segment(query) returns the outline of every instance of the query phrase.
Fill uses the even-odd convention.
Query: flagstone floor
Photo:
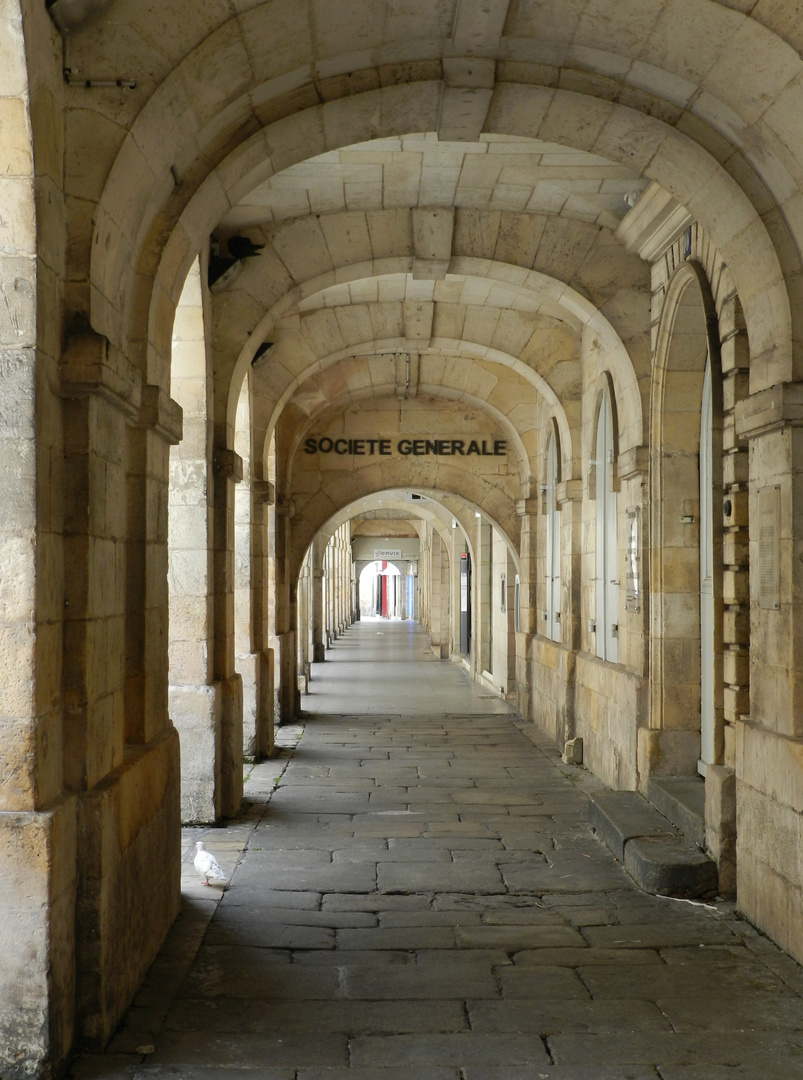
[[[803,1077],[803,970],[722,902],[705,905],[644,895],[587,825],[587,793],[601,785],[584,769],[565,764],[538,731],[447,661],[436,660],[420,627],[400,622],[364,622],[351,627],[314,668],[303,721],[280,729],[280,757],[248,768],[243,814],[223,828],[184,830],[183,910],[134,1005],[105,1053],[77,1058],[72,1080],[579,1080],[792,1080]],[[203,838],[230,877],[226,889],[202,886],[191,865],[197,838]]]

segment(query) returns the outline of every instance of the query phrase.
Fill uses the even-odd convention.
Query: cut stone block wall
[[[77,981],[77,1009],[81,1032],[86,1045],[97,1048],[104,1046],[140,983],[178,912],[180,893],[179,745],[177,732],[170,728],[146,747],[129,747],[124,763],[94,789],[78,800],[78,834],[82,857],[77,906],[77,944],[81,960]]]

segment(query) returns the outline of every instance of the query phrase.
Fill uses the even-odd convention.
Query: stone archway
[[[722,504],[722,385],[716,310],[702,266],[691,261],[682,265],[669,284],[659,333],[652,401],[651,480],[652,484],[650,582],[651,612],[651,691],[650,728],[641,735],[642,775],[696,775],[701,752],[701,665],[700,504],[701,413],[706,365],[710,364],[713,403],[712,488],[709,501],[718,509]],[[714,665],[713,682],[719,700],[715,702],[715,756],[722,761],[722,520],[714,513],[713,558],[720,571],[714,575],[715,639],[707,645]]]

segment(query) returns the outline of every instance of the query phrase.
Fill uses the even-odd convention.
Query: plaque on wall
[[[627,510],[628,527],[625,557],[625,577],[626,589],[625,606],[627,611],[636,612],[640,611],[640,564],[639,507],[634,507]]]
[[[758,551],[758,592],[759,608],[780,609],[780,489],[777,485],[758,490],[758,516],[759,520]]]

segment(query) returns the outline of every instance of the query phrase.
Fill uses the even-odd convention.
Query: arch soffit
[[[543,427],[541,446],[541,471],[542,479],[541,483],[546,484],[548,480],[547,473],[547,462],[550,439],[554,440],[556,452],[557,476],[558,483],[571,476],[571,466],[567,467],[557,417],[551,413]]]
[[[276,251],[270,229],[255,229],[267,249],[259,258],[247,261],[231,288],[214,296],[214,329],[217,353],[253,349],[270,335],[279,320],[303,307],[310,308],[315,295],[371,279],[412,273],[414,262],[411,225],[398,227],[398,210],[381,208],[338,211],[279,221],[284,245],[304,251],[304,269]],[[589,221],[562,215],[550,217],[542,213],[478,210],[468,209],[473,213],[517,224],[522,217],[550,226],[547,244],[539,244],[534,257],[542,264],[536,271],[530,261],[501,261],[494,256],[498,241],[495,229],[488,235],[471,235],[471,253],[461,251],[462,235],[456,224],[447,281],[458,277],[486,279],[520,289],[524,304],[537,302],[546,314],[587,324],[596,310],[612,309],[608,321],[625,341],[634,333],[615,297],[624,290],[632,294],[635,278],[639,278],[649,301],[649,268],[635,255],[628,254],[607,229]],[[350,262],[334,259],[319,222],[346,216],[365,234],[359,255]],[[382,230],[382,257],[376,257],[369,233],[379,217],[393,218],[395,250],[389,250],[388,229]],[[554,274],[549,270],[556,246],[561,247],[557,229],[567,233],[565,248]],[[255,325],[252,342],[242,342],[242,325]],[[612,293],[612,252],[619,260],[615,268],[616,286]],[[309,227],[315,228],[316,248],[310,253]],[[522,246],[521,256],[533,260],[533,252]],[[569,280],[578,282],[586,295],[565,283]],[[434,290],[440,300],[447,288],[443,284]],[[314,256],[320,261],[316,269],[310,266]],[[411,206],[403,210],[408,218]],[[467,208],[455,208],[456,215]]]
[[[437,471],[437,489],[431,486],[425,477],[423,485],[415,487],[415,491],[424,494],[426,498],[450,507],[455,505],[470,506],[488,520],[505,538],[511,553],[517,558],[520,524],[515,512],[514,502],[492,479],[474,478],[474,490],[469,493],[464,491],[467,478],[464,471],[451,466],[439,465]],[[307,549],[323,525],[333,518],[335,514],[361,499],[388,489],[376,486],[377,481],[366,467],[354,472],[350,471],[326,484],[326,488],[313,493],[290,520],[291,533],[289,545],[291,563],[296,577]]]
[[[206,175],[186,204],[171,215],[174,223],[163,249],[151,226],[155,216],[168,201],[161,173],[169,174],[169,163],[141,163],[156,201],[150,209],[130,190],[131,154],[143,158],[139,143],[150,144],[146,128],[158,119],[158,90],[126,137],[99,204],[91,270],[93,317],[96,327],[115,340],[123,337],[124,321],[133,318],[132,300],[145,301],[143,290],[154,292],[153,274],[158,276],[158,289],[171,301],[202,241],[238,197],[278,169],[306,157],[377,136],[403,133],[395,129],[436,130],[440,83],[424,83],[378,89],[321,105],[272,124],[249,138]],[[747,197],[725,170],[698,144],[675,129],[632,108],[579,95],[574,92],[513,84],[497,84],[487,126],[497,133],[547,138],[590,149],[614,161],[625,163],[663,186],[704,224],[732,270],[750,328],[755,310],[756,331],[750,335],[755,356],[780,348],[785,366],[791,366],[791,315],[781,267],[767,231]],[[150,345],[158,342],[153,309],[159,306],[151,295]],[[145,327],[127,326],[130,343],[140,341]],[[574,134],[581,105],[585,119],[581,138]],[[395,113],[390,104],[406,93],[409,99]],[[118,221],[119,207],[129,207],[131,215]],[[123,280],[129,263],[137,269],[129,280]],[[150,256],[147,251],[148,243],[158,244]],[[417,112],[423,122],[416,123],[411,114]]]
[[[258,39],[282,42],[290,27],[270,23],[281,15],[266,4],[231,18],[185,54],[143,107],[128,136],[147,162],[147,150],[155,156],[153,171],[175,164],[174,145],[187,154],[181,140],[210,157],[215,143],[250,124],[265,125],[265,114],[271,101],[320,82],[322,74],[310,44],[306,57],[297,52],[295,67],[289,69],[288,56],[278,48],[259,55]],[[800,58],[793,47],[755,21],[707,0],[699,0],[700,14],[712,36],[724,42],[720,55],[732,53],[731,66],[738,72],[738,58],[761,54],[776,61],[766,63],[761,74],[766,87],[759,110],[749,95],[738,96],[738,79],[728,79],[714,70],[694,79],[694,65],[676,61],[666,47],[667,30],[638,37],[640,69],[637,75],[624,60],[632,31],[615,44],[621,48],[615,55],[600,39],[595,50],[608,81],[628,86],[635,100],[642,94],[665,99],[679,111],[688,106],[692,98],[702,96],[695,110],[736,146],[745,143],[748,126],[762,122],[771,132],[780,129],[778,98],[800,73]],[[367,81],[377,86],[383,61],[383,44],[377,39],[371,51],[330,57],[326,65],[329,78],[359,70],[376,75]],[[574,30],[571,19],[565,19],[568,35],[553,23],[551,28],[556,62],[594,71],[593,57],[573,55],[581,50],[569,39]],[[239,66],[227,65],[226,123],[221,133],[220,105],[209,89],[209,57],[218,54],[238,58]],[[388,41],[395,63],[421,62],[425,41],[415,37],[415,27],[404,44]],[[522,47],[535,31],[525,16],[508,29],[509,48],[515,48],[517,36]],[[299,3],[295,38],[311,42],[314,36]],[[164,139],[164,119],[177,111],[163,109],[166,103],[179,104],[179,115],[173,119],[177,140]],[[655,15],[647,15],[650,4],[643,4],[649,30],[657,31]],[[208,89],[204,95],[188,94],[188,89],[199,82]],[[606,28],[609,38],[616,37],[616,18]],[[440,68],[440,59],[432,58],[428,66],[434,72]],[[427,40],[426,56],[432,57],[432,40]],[[753,166],[761,177],[762,163],[758,159]],[[771,176],[762,176],[771,191]],[[689,41],[682,55],[694,49]],[[604,64],[606,56],[620,62]],[[285,71],[277,70],[284,59]],[[767,111],[767,100],[775,105]]]
[[[607,404],[610,415],[612,442],[612,460],[611,464],[615,467],[621,451],[621,418],[617,400],[615,384],[610,369],[604,368],[599,372],[597,379],[594,400],[593,423],[589,431],[590,443],[588,450],[588,459],[594,459],[598,427],[603,406]]]
[[[713,363],[718,365],[720,345],[716,302],[703,266],[693,258],[679,265],[668,283],[658,328],[655,351],[654,375],[652,383],[650,416],[652,428],[650,446],[659,454],[664,448],[668,386],[674,369],[678,334],[704,343]],[[691,361],[691,367],[679,369],[685,374],[697,374],[699,383],[698,392],[702,393],[703,371],[706,356],[702,355]],[[699,416],[699,402],[693,394],[689,400],[689,385],[685,380],[679,394],[688,404],[688,410]],[[683,309],[690,300],[692,305],[687,315]]]
[[[404,489],[385,489],[357,499],[335,513],[323,524],[315,535],[320,537],[326,542],[348,520],[380,508],[408,512],[414,517],[431,524],[438,533],[447,549],[452,537],[451,518],[455,519],[459,524],[471,558],[475,562],[475,547],[472,537],[472,526],[479,508],[473,503],[459,495],[428,491],[426,504],[406,502]],[[516,571],[520,574],[520,555],[510,538],[495,520],[483,514],[504,538],[509,552],[516,566]],[[299,569],[307,553],[303,553],[298,565]],[[425,489],[416,488],[417,493]]]
[[[403,40],[394,40],[394,29],[369,18],[371,47],[354,52],[352,39],[317,44],[307,4],[297,3],[291,18],[276,4],[255,5],[229,19],[223,4],[218,17],[199,24],[207,37],[194,43],[176,63],[164,52],[150,63],[159,66],[158,87],[142,108],[132,130],[137,129],[136,145],[147,162],[147,150],[156,152],[156,168],[174,163],[171,148],[185,141],[212,158],[214,146],[250,124],[264,126],[275,99],[321,86],[331,99],[337,77],[360,75],[362,85],[379,85],[382,66],[398,67],[415,62],[424,70],[439,71],[448,24],[408,18]],[[750,156],[750,147],[768,147],[768,135],[785,135],[782,92],[795,84],[802,68],[794,29],[779,14],[775,33],[771,9],[748,16],[716,0],[697,0],[697,20],[706,32],[697,40],[684,38],[679,48],[677,38],[683,20],[675,7],[648,0],[636,12],[601,3],[578,16],[550,20],[550,66],[604,76],[608,85],[620,83],[646,111],[648,98],[663,100],[679,114],[694,101],[694,114]],[[505,28],[509,55],[532,54],[531,37],[544,37],[544,29],[524,4]],[[752,167],[772,191],[771,167],[779,185],[798,161],[790,153],[763,157],[756,151]],[[741,78],[756,55],[762,55],[762,96],[742,93]],[[224,56],[225,98],[209,89],[216,73],[209,57]],[[167,101],[185,106],[173,120],[176,140],[164,139],[164,117],[176,112],[162,108]],[[764,139],[749,138],[749,128],[761,123],[766,130]],[[638,65],[628,53],[629,45],[638,49]],[[527,82],[535,82],[539,73],[533,70]],[[204,93],[191,92],[202,85]]]
[[[625,106],[596,101],[593,114],[597,122],[591,136],[587,130],[583,148],[638,170],[664,187],[702,222],[729,263],[747,315],[766,303],[772,316],[761,323],[762,333],[753,333],[756,356],[768,347],[765,337],[792,324],[780,265],[767,231],[746,196],[727,173],[702,147],[680,132]],[[215,193],[224,196],[222,177],[214,173],[204,183],[212,186],[205,199],[200,191],[190,202],[166,244],[160,272],[162,291],[170,297],[176,290],[175,273],[180,275],[214,226],[235,200],[276,171],[269,159],[230,195],[214,202]],[[526,111],[528,104],[543,122],[537,131],[522,131],[520,122],[500,107],[500,123],[493,131],[503,135],[545,137],[570,146],[577,145],[564,133],[549,126],[545,132],[541,130],[554,112],[553,124],[566,112],[566,130],[572,131],[571,117],[584,96],[570,92],[507,85],[505,89],[517,92],[516,113]],[[319,141],[305,156],[294,143],[290,160],[282,160],[282,168],[308,157],[339,148],[326,142],[322,124]],[[405,133],[365,130],[352,133],[358,140]],[[236,164],[247,148],[238,148],[227,160],[226,176],[236,171]],[[788,333],[777,333],[786,340],[787,352],[791,347]],[[517,100],[524,93],[534,101]],[[207,213],[199,222],[196,210]],[[171,250],[177,242],[182,250]],[[251,138],[260,140],[265,132]]]
[[[287,474],[288,490],[292,490],[293,468],[302,443],[314,426],[328,421],[338,415],[349,402],[374,399],[378,402],[390,400],[398,404],[391,384],[387,388],[370,387],[359,393],[344,392],[340,399],[329,402],[327,407],[315,412],[306,424],[294,430],[287,457]],[[490,416],[501,427],[514,450],[519,482],[523,498],[530,497],[529,487],[533,464],[530,459],[530,455],[519,431],[509,418],[483,400],[462,392],[459,400]],[[454,396],[435,400],[435,407],[455,401]],[[417,397],[419,403],[427,398]]]
[[[459,259],[459,273],[446,275],[489,280],[519,308],[531,305],[534,314],[542,314],[557,321],[578,337],[585,327],[597,337],[610,356],[617,375],[618,389],[628,397],[629,414],[641,427],[642,407],[635,369],[623,340],[598,308],[570,286],[535,270],[525,271],[488,259]],[[339,361],[343,356],[370,351],[405,351],[404,339],[384,341],[357,342],[319,361],[307,341],[300,340],[294,329],[294,354],[307,357],[307,365],[294,379],[290,356],[282,357],[282,366],[288,373],[287,387],[275,401],[279,411],[303,379],[309,378],[313,365]],[[520,376],[533,384],[551,405],[557,405],[557,396],[544,378],[515,355],[474,342],[460,340],[457,351],[477,350],[516,370]],[[271,333],[274,325],[270,312],[251,335],[236,364],[227,409],[227,421],[231,429],[236,401],[236,388],[261,342]],[[325,288],[318,292],[310,282],[306,298],[321,297],[324,309]],[[367,281],[363,265],[354,268],[356,275],[352,282]],[[338,272],[340,280],[335,287],[344,284],[349,277]],[[454,341],[450,340],[448,351],[455,351]],[[276,356],[274,366],[277,371],[280,357]],[[307,349],[299,350],[298,345],[307,345]],[[510,282],[511,275],[519,281]]]
[[[431,348],[441,354],[453,357],[466,357],[488,363],[498,364],[511,369],[527,384],[546,400],[553,412],[560,431],[565,453],[571,455],[572,440],[570,424],[562,403],[548,384],[538,375],[516,358],[496,350],[463,341],[432,339]],[[404,350],[404,339],[395,340],[371,342],[354,349],[341,350],[310,365],[294,379],[276,403],[266,425],[263,446],[267,448],[283,411],[298,388],[309,379],[343,360],[358,357],[372,358],[378,353],[393,353]],[[463,387],[454,387],[453,400],[457,396],[468,401],[469,397]],[[489,409],[488,403],[477,397],[470,402],[480,408]],[[516,432],[521,450],[526,455],[517,426],[514,421],[507,421]],[[640,410],[640,397],[636,383],[636,398]]]
[[[445,504],[434,499],[427,500],[430,505],[426,506],[406,501],[404,491],[399,489],[386,489],[358,499],[334,513],[330,519],[323,524],[315,535],[326,543],[343,524],[352,519],[380,508],[407,512],[418,521],[429,523],[440,536],[446,546],[451,540],[451,525],[448,519],[455,516],[452,511],[446,511]],[[462,513],[473,515],[473,508],[466,509],[460,500]],[[464,528],[469,548],[473,556],[473,545],[468,534]],[[299,563],[300,569],[306,552]]]

